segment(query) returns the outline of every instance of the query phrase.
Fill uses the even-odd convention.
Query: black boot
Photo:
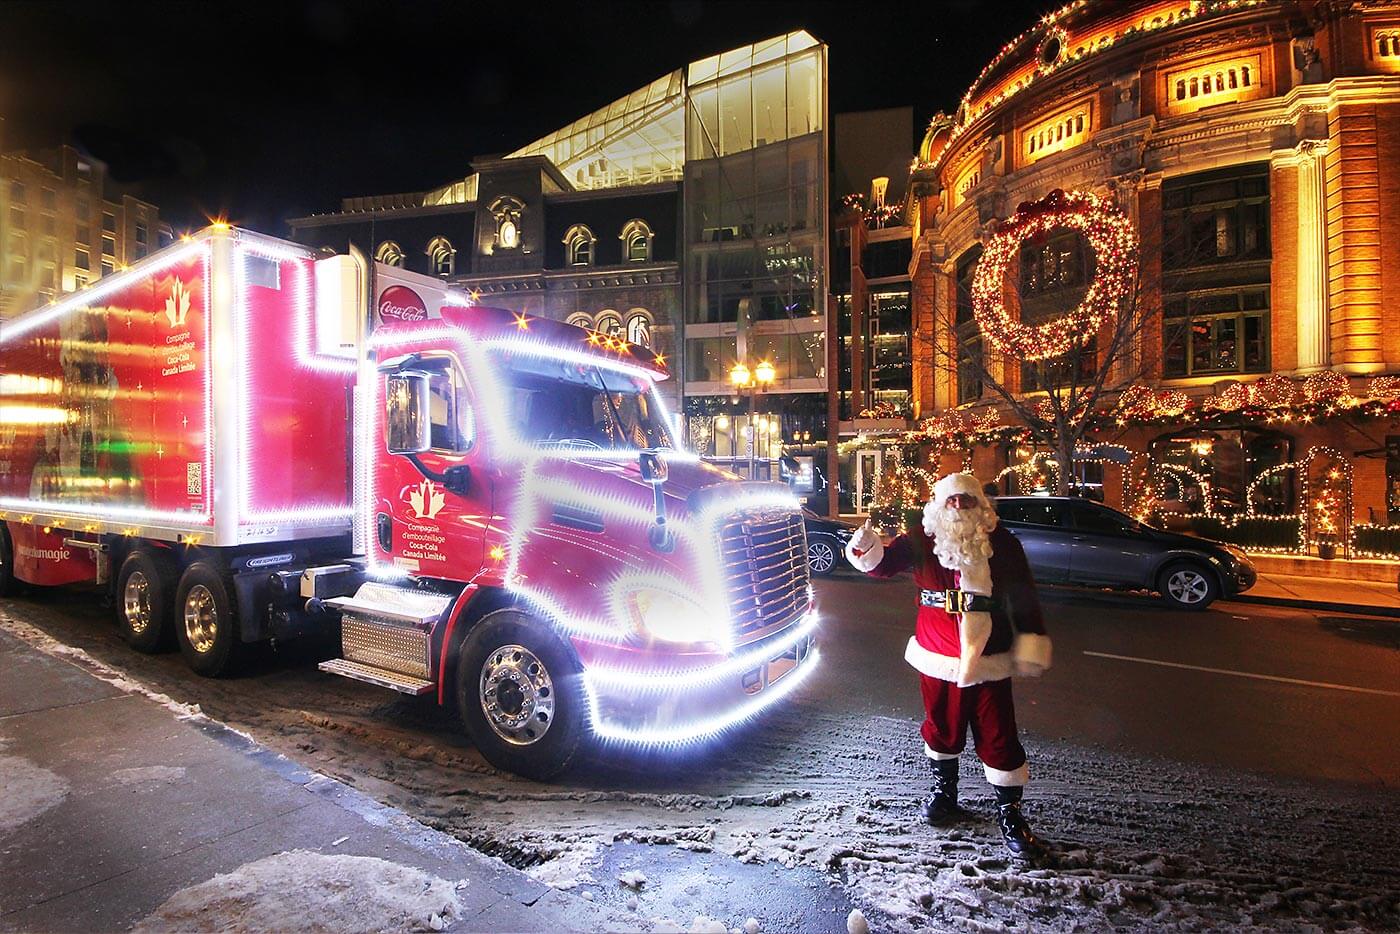
[[[994,786],[998,809],[997,820],[1006,846],[1014,855],[1024,857],[1035,857],[1044,854],[1044,844],[1031,830],[1021,810],[1022,786]]]
[[[952,821],[963,813],[957,803],[957,795],[959,772],[959,759],[929,759],[934,773],[931,796],[926,799],[923,804],[926,822],[932,826],[938,826]]]

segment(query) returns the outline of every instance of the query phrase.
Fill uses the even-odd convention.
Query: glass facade
[[[722,392],[729,368],[738,361],[772,360],[778,373],[771,392],[825,392],[826,188],[827,159],[825,47],[805,32],[797,32],[696,62],[689,67],[685,173],[686,390],[689,395]]]

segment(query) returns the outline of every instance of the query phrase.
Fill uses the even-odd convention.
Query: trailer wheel
[[[509,608],[488,613],[466,638],[456,668],[456,695],[459,712],[467,731],[484,757],[495,767],[539,781],[545,781],[566,770],[580,747],[584,722],[584,697],[579,662],[572,648],[549,627],[521,611]]]
[[[13,551],[7,526],[0,522],[0,597],[6,597],[14,595],[17,589],[17,583],[14,576],[13,561]]]
[[[173,600],[178,578],[178,569],[168,556],[143,549],[131,551],[123,562],[117,579],[115,599],[118,626],[123,638],[134,650],[150,654],[170,646],[172,631]]]
[[[196,562],[187,568],[181,578],[176,592],[175,611],[175,628],[181,652],[190,668],[198,674],[208,677],[219,677],[234,673],[240,660],[242,646],[230,583],[223,573],[207,562]]]

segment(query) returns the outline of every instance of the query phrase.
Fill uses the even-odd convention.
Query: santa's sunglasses
[[[945,501],[945,507],[961,510],[969,510],[977,508],[980,504],[978,500],[974,495],[962,493],[963,494],[953,494],[947,497]]]

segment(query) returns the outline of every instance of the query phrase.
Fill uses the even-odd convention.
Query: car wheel
[[[1190,562],[1176,562],[1166,567],[1160,574],[1158,588],[1164,600],[1170,605],[1179,609],[1203,610],[1219,596],[1219,585],[1213,573],[1201,565]]]
[[[584,731],[584,699],[580,664],[572,648],[552,628],[523,612],[509,607],[487,614],[466,638],[456,668],[456,700],[463,723],[482,755],[495,767],[539,781],[546,781],[567,769],[579,749]]]
[[[833,572],[837,563],[837,551],[828,539],[816,538],[809,541],[808,546],[808,560],[810,573],[814,576],[827,576]]]
[[[231,674],[237,669],[243,650],[230,584],[225,575],[209,563],[198,562],[189,566],[181,577],[176,593],[175,610],[175,628],[181,652],[190,668],[198,674],[208,677],[218,677]]]
[[[179,570],[167,556],[139,549],[130,553],[123,562],[117,580],[115,598],[118,628],[125,642],[135,650],[148,654],[156,652],[170,645],[173,598]]]

